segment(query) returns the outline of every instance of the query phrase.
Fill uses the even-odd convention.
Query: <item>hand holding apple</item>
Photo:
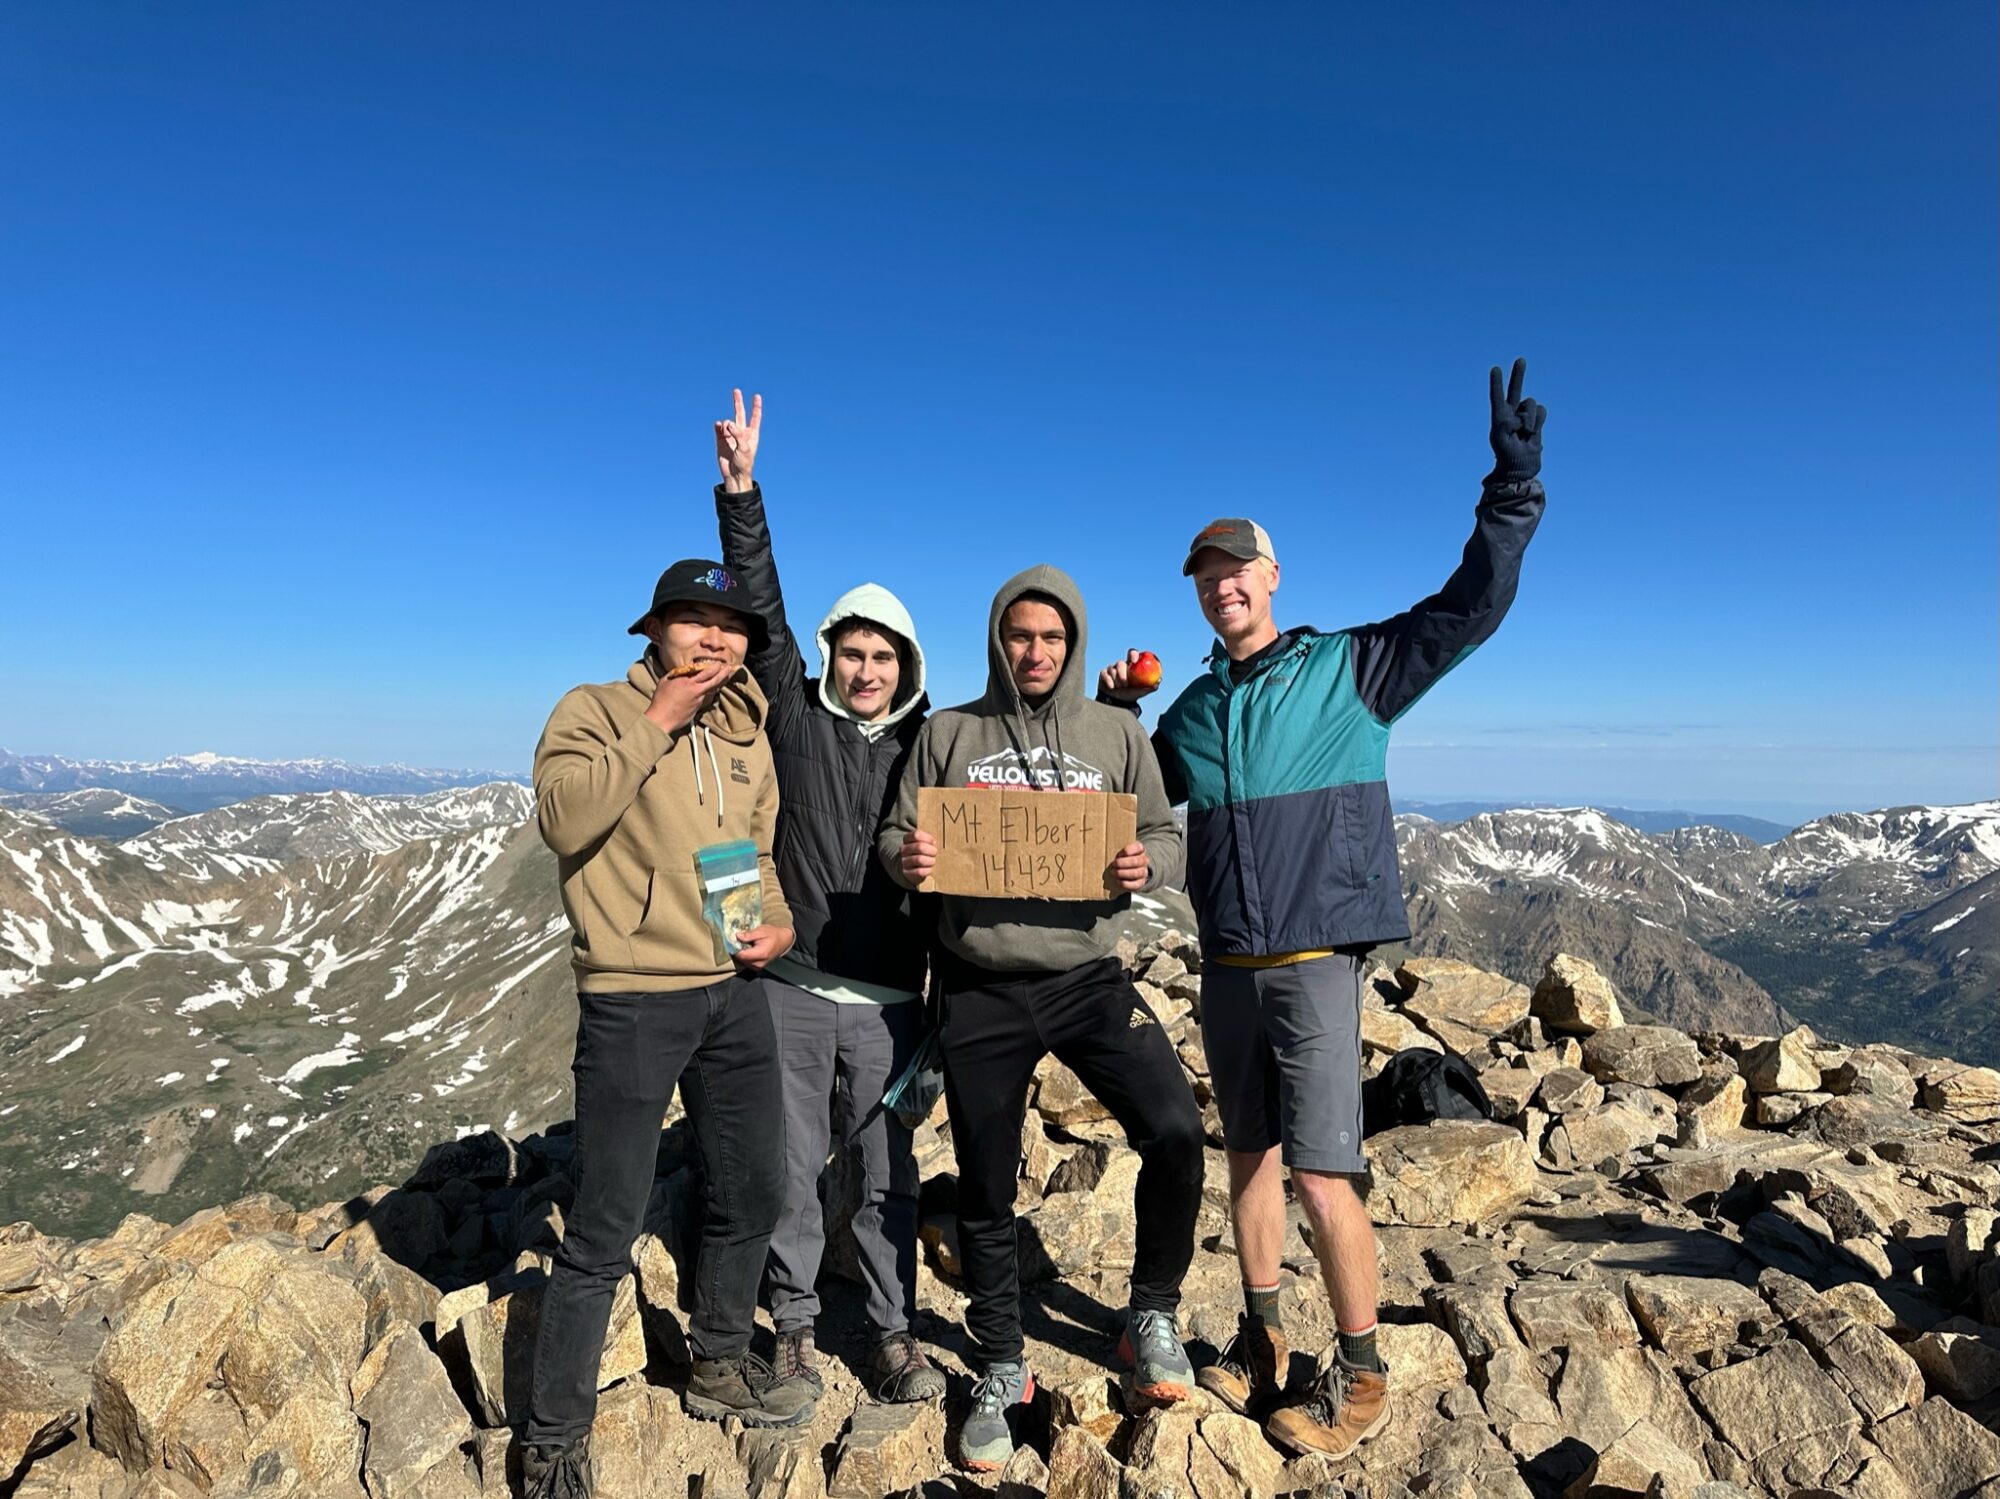
[[[1100,675],[1100,690],[1104,696],[1130,703],[1135,702],[1159,687],[1162,680],[1162,668],[1158,657],[1152,651],[1128,650],[1126,659],[1104,668]]]

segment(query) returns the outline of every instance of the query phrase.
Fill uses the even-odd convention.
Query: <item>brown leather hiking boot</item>
[[[1277,1409],[1264,1424],[1267,1434],[1281,1446],[1298,1455],[1313,1453],[1340,1458],[1387,1424],[1391,1411],[1387,1371],[1360,1370],[1337,1360],[1314,1384],[1302,1401]]]
[[[1281,1330],[1271,1328],[1260,1319],[1239,1314],[1237,1333],[1215,1363],[1199,1370],[1196,1383],[1237,1414],[1254,1415],[1269,1407],[1283,1392],[1290,1359],[1290,1350]]]

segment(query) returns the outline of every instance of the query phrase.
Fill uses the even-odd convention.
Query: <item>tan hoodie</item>
[[[749,839],[759,851],[765,924],[792,926],[770,855],[779,796],[765,729],[766,700],[747,671],[740,670],[693,726],[670,737],[644,715],[659,681],[656,656],[650,649],[619,682],[575,687],[558,702],[536,749],[532,774],[541,835],[558,857],[563,905],[573,931],[572,959],[580,992],[621,993],[694,989],[717,982],[735,970],[722,958],[703,912],[694,854],[707,845]]]

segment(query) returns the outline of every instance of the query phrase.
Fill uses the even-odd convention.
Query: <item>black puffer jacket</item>
[[[905,761],[928,707],[923,660],[907,610],[888,590],[866,583],[838,599],[817,632],[823,675],[812,677],[788,622],[760,489],[732,495],[717,485],[716,502],[724,564],[745,590],[744,606],[769,622],[769,642],[746,661],[769,702],[767,729],[776,764],[781,799],[774,852],[779,878],[796,923],[792,959],[826,974],[916,992],[924,987],[928,944],[936,928],[935,898],[910,894],[891,881],[874,855],[877,826],[893,802]],[[872,734],[843,709],[831,686],[828,626],[854,616],[887,626],[907,643],[899,692],[887,727]]]

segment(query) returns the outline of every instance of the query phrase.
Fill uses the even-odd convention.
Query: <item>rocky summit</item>
[[[611,1317],[594,1445],[600,1494],[611,1496],[1049,1495],[1051,1499],[1230,1499],[1246,1495],[1579,1499],[1819,1499],[1996,1499],[2000,1473],[2000,1074],[1886,1046],[1832,1046],[1804,1028],[1759,1037],[1623,1023],[1633,1009],[1591,964],[1562,953],[1541,972],[1500,976],[1445,958],[1415,958],[1372,974],[1362,1034],[1371,1071],[1405,1048],[1454,1051],[1478,1070],[1498,1117],[1400,1126],[1373,1136],[1369,1203],[1380,1230],[1384,1352],[1393,1370],[1394,1417],[1343,1463],[1288,1458],[1252,1423],[1203,1401],[1155,1409],[1122,1388],[1111,1355],[1133,1250],[1133,1154],[1060,1064],[1044,1064],[1024,1126],[1020,1213],[1030,1350],[1039,1390],[1005,1470],[976,1478],[949,1469],[946,1410],[875,1405],[859,1389],[863,1323],[842,1224],[847,1162],[828,1163],[827,1392],[811,1428],[776,1434],[689,1421],[678,1403],[688,1357],[683,1328],[703,1193],[685,1120],[667,1116],[645,1228]],[[409,1179],[305,1210],[266,1194],[207,1208],[173,1225],[134,1213],[106,1236],[75,1243],[19,1223],[0,1231],[0,1491],[25,1499],[184,1499],[188,1496],[493,1496],[516,1492],[516,1444],[542,1287],[573,1195],[573,1142],[560,1124],[519,1139],[489,1131],[435,1144]],[[1200,1038],[1200,958],[1185,935],[1172,931],[1122,954],[1177,1047],[1210,1129],[1207,1191],[1182,1320],[1199,1361],[1229,1338],[1240,1303],[1217,1126]],[[919,1133],[924,1209],[919,1334],[965,1392],[949,1131],[940,1112]],[[1281,1303],[1293,1346],[1316,1351],[1333,1332],[1302,1218],[1294,1215]]]

